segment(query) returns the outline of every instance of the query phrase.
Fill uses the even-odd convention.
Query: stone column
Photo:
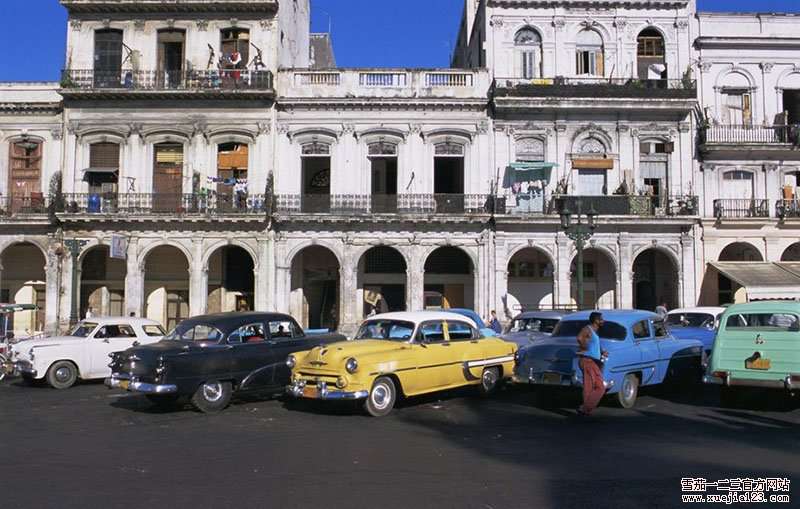
[[[192,245],[192,257],[189,269],[190,286],[189,291],[189,303],[190,313],[192,316],[204,314],[207,308],[208,286],[208,269],[203,260],[203,241],[200,239],[194,239]]]
[[[420,253],[421,249],[420,246],[413,246],[410,251],[409,260],[410,264],[407,268],[407,308],[410,312],[424,309],[424,280],[425,274],[424,267],[424,263],[421,259]]]
[[[138,239],[133,238],[128,241],[126,260],[125,293],[125,312],[127,316],[133,313],[137,316],[141,317],[145,316],[144,303],[144,267],[139,264],[139,259]]]
[[[49,249],[47,253],[46,264],[45,268],[46,280],[45,317],[45,333],[50,334],[54,334],[58,333],[61,326],[59,304],[60,280],[60,273],[59,269],[60,261],[59,257],[53,249]]]
[[[358,309],[359,302],[355,297],[357,293],[357,284],[356,277],[358,260],[353,258],[349,248],[345,248],[345,254],[340,271],[340,289],[339,302],[340,330],[346,331],[345,333],[355,330],[359,322]]]
[[[633,282],[634,278],[633,263],[630,243],[626,240],[620,240],[618,245],[619,255],[617,262],[619,264],[618,271],[618,282],[617,303],[620,308],[627,309],[634,309],[633,296]]]
[[[699,299],[699,292],[697,263],[695,253],[695,247],[693,238],[688,232],[681,235],[680,247],[681,249],[681,273],[680,277],[681,281],[681,300],[680,305],[683,307],[690,307],[696,305]]]
[[[61,262],[61,276],[59,295],[56,306],[59,320],[59,326],[63,328],[68,328],[70,324],[70,317],[72,302],[73,289],[72,280],[73,260],[71,255],[66,250]]]
[[[556,304],[562,306],[568,306],[572,304],[571,293],[572,293],[571,282],[571,260],[572,262],[571,250],[572,242],[567,239],[563,234],[557,234],[556,242],[557,244],[557,250],[555,258],[556,262],[556,267],[554,267],[554,286],[557,290],[557,295]]]
[[[268,311],[274,308],[274,299],[270,299],[272,292],[274,278],[270,277],[274,271],[271,262],[274,258],[271,256],[272,250],[272,241],[268,238],[259,238],[258,243],[256,267],[254,273],[254,280],[255,284],[254,293],[254,309],[257,311]]]

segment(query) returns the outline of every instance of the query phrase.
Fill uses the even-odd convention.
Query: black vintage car
[[[289,354],[345,339],[341,334],[306,335],[291,316],[277,313],[247,312],[204,315],[184,320],[160,342],[110,354],[112,376],[105,381],[107,386],[145,394],[150,401],[158,405],[172,405],[183,396],[189,396],[194,407],[206,413],[221,411],[228,405],[234,393],[247,392],[265,394],[281,394],[290,380],[290,370],[285,363]]]

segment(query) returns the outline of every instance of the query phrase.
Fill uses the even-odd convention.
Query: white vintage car
[[[77,324],[69,335],[25,340],[12,344],[10,359],[16,372],[29,382],[45,379],[50,386],[57,389],[66,389],[75,384],[78,379],[100,379],[110,376],[111,372],[109,366],[109,353],[122,351],[139,344],[149,344],[161,340],[165,333],[161,325],[153,320],[131,317],[103,317],[87,319]]]

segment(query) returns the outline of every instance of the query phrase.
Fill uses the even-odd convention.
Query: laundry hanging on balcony
[[[549,182],[553,167],[557,166],[557,163],[541,162],[513,162],[508,167],[509,172],[514,176],[513,180],[517,182],[529,181],[545,181]]]
[[[207,176],[207,184],[219,184],[231,186],[247,186],[248,179],[244,178],[238,178],[240,179],[232,178],[219,177]]]

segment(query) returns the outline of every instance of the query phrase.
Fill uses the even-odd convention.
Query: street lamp
[[[583,223],[582,208],[582,201],[578,198],[575,202],[576,209],[575,220],[573,224],[573,214],[565,204],[560,213],[561,226],[567,237],[576,243],[577,255],[576,269],[577,285],[577,303],[579,310],[583,299],[583,280],[584,276],[583,265],[583,252],[585,244],[592,236],[596,227],[595,220],[598,214],[592,205],[589,211],[585,214],[587,222]]]
[[[78,323],[79,315],[78,309],[80,296],[79,287],[79,280],[78,275],[79,271],[78,264],[78,257],[83,247],[88,244],[88,240],[68,239],[64,241],[64,245],[70,253],[72,262],[72,293],[70,317],[70,324]]]

